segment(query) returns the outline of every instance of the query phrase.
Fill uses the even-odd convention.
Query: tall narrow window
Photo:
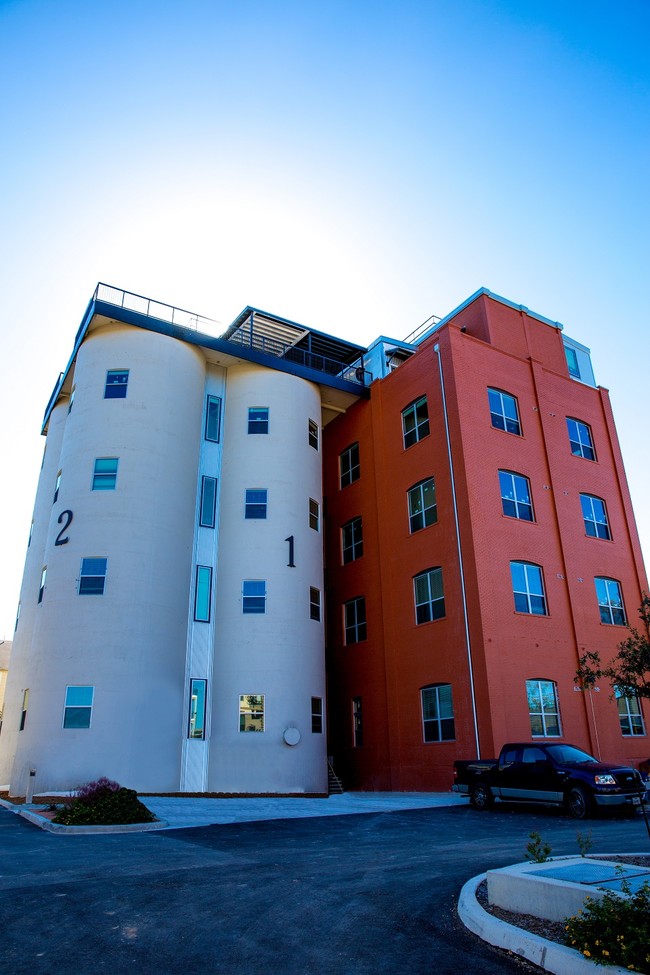
[[[344,628],[345,644],[350,645],[367,640],[366,608],[365,601],[365,597],[361,596],[344,603]]]
[[[496,389],[488,388],[488,393],[491,423],[493,427],[516,435],[521,436],[521,426],[517,401],[515,397],[508,393]]]
[[[340,487],[344,488],[360,478],[360,467],[359,444],[354,443],[341,453],[339,459]]]
[[[566,419],[571,453],[576,456],[591,460],[596,460],[592,436],[590,427],[583,422],[576,419],[567,417]]]
[[[445,605],[442,574],[442,568],[436,567],[419,574],[413,578],[414,588],[416,623],[420,624],[439,619],[445,616]]]
[[[437,507],[434,478],[428,478],[409,489],[407,493],[409,516],[409,530],[413,533],[437,522]]]
[[[242,609],[244,614],[264,614],[266,611],[266,584],[265,580],[244,580],[242,588]]]
[[[532,737],[561,737],[561,732],[556,684],[551,680],[526,680],[526,688]]]
[[[308,425],[308,444],[317,451],[319,448],[319,428],[317,423],[309,418]]]
[[[455,728],[452,695],[452,689],[450,684],[436,684],[421,689],[421,699],[423,730],[423,735],[425,743],[434,742],[451,741],[455,739]]]
[[[248,434],[268,434],[269,430],[269,407],[251,407],[248,411]]]
[[[104,398],[125,398],[127,394],[129,370],[109,370],[106,377]]]
[[[319,589],[310,586],[310,619],[317,621],[321,621],[321,593]]]
[[[68,410],[68,415],[71,412],[73,407],[75,395],[75,391],[76,387],[74,385],[71,390],[69,401]]]
[[[611,536],[608,521],[606,507],[604,501],[597,497],[581,493],[580,497],[583,519],[586,534],[591,537],[610,540]]]
[[[19,727],[19,731],[24,730],[26,719],[28,707],[29,699],[29,688],[23,690],[22,706],[21,711]]]
[[[530,563],[514,561],[510,563],[515,609],[518,612],[536,615],[548,615],[542,571],[541,567]]]
[[[94,463],[92,486],[93,491],[115,490],[119,459],[114,458],[97,458]]]
[[[320,505],[316,500],[309,498],[309,527],[318,532],[320,529]]]
[[[627,622],[622,596],[620,583],[613,579],[601,577],[595,577],[595,584],[601,623],[611,625],[625,626]]]
[[[32,536],[33,536],[34,526],[34,520],[32,519],[30,526],[29,532],[28,543],[28,548],[31,544]]]
[[[245,519],[266,519],[267,515],[267,489],[247,489],[245,496]]]
[[[103,557],[97,558],[92,557],[82,559],[78,593],[81,595],[102,595],[104,592],[107,568],[107,558]]]
[[[407,448],[418,442],[425,437],[429,435],[429,426],[428,409],[426,396],[419,399],[407,407],[402,413],[402,419],[404,447]]]
[[[47,574],[47,566],[43,566],[42,570],[38,598],[39,605],[43,600]]]
[[[57,474],[54,493],[53,498],[53,503],[55,503],[58,499],[60,487],[62,472],[60,469]]]
[[[356,517],[342,526],[341,531],[342,561],[346,564],[363,556],[363,543],[362,518]]]
[[[63,728],[74,729],[88,729],[91,725],[91,719],[94,696],[94,687],[76,685],[66,687],[63,723]]]
[[[264,723],[265,701],[264,695],[240,695],[239,714],[239,728],[240,732],[264,732]]]
[[[570,376],[574,378],[580,379],[580,372],[576,350],[565,345],[564,348],[567,365]]]
[[[322,734],[323,730],[323,702],[321,697],[311,697],[311,727],[312,733]]]
[[[216,520],[216,509],[217,479],[209,476],[202,476],[199,525],[202,527],[214,528]]]
[[[205,739],[206,702],[207,681],[204,679],[190,679],[190,686],[189,716],[188,727],[188,738],[195,739]]]
[[[204,437],[206,441],[219,442],[220,436],[221,398],[213,395],[207,395],[206,408],[205,431]]]
[[[17,608],[15,623],[14,631],[16,631],[17,630],[21,612],[21,604],[19,601]]]
[[[522,520],[534,521],[529,479],[522,475],[509,471],[499,470],[499,478],[502,502],[502,510],[504,515]]]
[[[212,572],[212,567],[209,566],[197,565],[196,570],[195,596],[194,611],[194,620],[201,622],[210,622],[211,600]]]
[[[352,698],[352,714],[353,736],[353,741],[354,747],[363,747],[363,729],[362,706],[362,698],[358,696]]]
[[[622,689],[614,687],[621,731],[623,736],[641,736],[645,735],[645,730],[640,700],[637,694],[633,693],[625,693]]]

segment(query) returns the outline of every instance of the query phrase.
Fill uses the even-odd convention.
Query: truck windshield
[[[598,763],[597,759],[582,750],[570,745],[551,745],[546,747],[546,751],[558,762],[563,763]]]

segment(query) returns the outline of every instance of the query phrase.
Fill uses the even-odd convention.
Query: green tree
[[[643,626],[640,630],[628,626],[630,635],[618,645],[618,654],[604,666],[598,651],[587,651],[580,659],[575,678],[576,683],[586,689],[592,688],[598,680],[605,679],[624,696],[636,696],[650,700],[650,596],[644,593],[639,611]]]

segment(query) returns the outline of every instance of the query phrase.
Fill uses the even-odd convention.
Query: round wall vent
[[[287,745],[293,746],[297,745],[300,740],[301,736],[300,731],[295,727],[289,727],[284,731],[283,736],[284,740]]]

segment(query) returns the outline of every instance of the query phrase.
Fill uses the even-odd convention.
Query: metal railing
[[[133,311],[137,313],[181,327],[213,333],[223,325],[215,320],[157,301],[99,282],[94,295],[94,300],[100,301]]]

